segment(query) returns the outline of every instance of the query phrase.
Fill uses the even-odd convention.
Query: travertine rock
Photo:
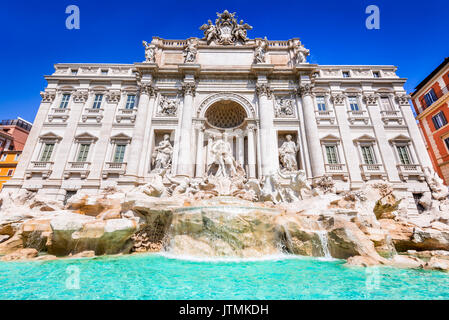
[[[2,261],[7,261],[24,260],[28,260],[33,258],[37,256],[39,252],[35,249],[29,248],[25,248],[23,249],[19,249],[11,253],[4,256],[0,259]]]

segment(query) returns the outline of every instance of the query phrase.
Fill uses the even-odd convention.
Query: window
[[[101,72],[102,75],[107,75],[108,73],[108,69],[102,69]]]
[[[376,71],[374,72],[373,73],[374,78],[380,78],[380,72]]]
[[[328,162],[328,164],[337,164],[339,163],[338,159],[337,146],[333,145],[334,146],[325,146],[326,153]]]
[[[393,111],[393,108],[389,98],[387,97],[381,97],[381,101],[382,109],[385,111]]]
[[[350,96],[349,98],[348,96],[348,100],[350,105],[351,111],[359,111],[359,109],[358,100],[356,96]]]
[[[124,162],[124,158],[126,147],[126,145],[123,145],[121,144],[116,146],[114,158],[113,162],[116,163],[122,163]]]
[[[449,152],[449,137],[444,139],[445,144],[448,149]]]
[[[371,145],[367,145],[365,146],[361,146],[361,149],[364,163],[367,164],[374,164],[376,163],[376,159],[375,159],[373,147]]]
[[[406,165],[411,164],[411,161],[408,149],[408,147],[404,145],[402,146],[398,146],[396,147],[398,152],[400,162],[402,163],[400,164]]]
[[[435,130],[441,129],[440,128],[447,124],[447,121],[445,116],[443,112],[441,111],[434,116],[432,118],[433,124],[434,122]]]
[[[77,162],[86,162],[87,160],[90,147],[90,144],[81,144],[79,150],[77,160]]]
[[[326,111],[326,106],[325,97],[323,96],[318,96],[316,97],[317,107],[319,111]]]
[[[101,107],[102,100],[103,98],[103,94],[97,94],[96,93],[94,102],[93,107],[93,109],[100,109]]]
[[[60,106],[60,108],[64,109],[67,108],[70,98],[70,94],[63,94],[62,100]]]
[[[345,78],[349,78],[350,76],[350,75],[349,71],[343,71],[343,77]]]
[[[71,72],[73,76],[74,74],[74,76],[78,74],[78,70],[76,69],[72,69]]]
[[[16,154],[15,157],[14,161],[18,161],[20,157],[20,154]]]
[[[0,159],[1,163],[2,162],[6,161],[7,154],[3,154]]]
[[[0,140],[0,146],[1,148],[4,144],[4,140]]]
[[[49,162],[51,158],[51,156],[53,152],[55,144],[53,143],[46,143],[44,146],[43,151],[41,155],[40,161],[43,162]]]
[[[15,170],[12,169],[8,170],[7,176],[10,177],[12,177],[14,172],[14,171]]]
[[[427,106],[429,106],[433,104],[434,102],[438,100],[438,99],[434,90],[435,89],[430,89],[430,90],[426,95],[425,93],[424,99],[426,103]]]
[[[126,106],[125,108],[129,110],[134,109],[135,105],[136,96],[134,95],[128,95],[127,98]]]

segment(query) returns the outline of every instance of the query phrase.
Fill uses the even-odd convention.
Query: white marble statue
[[[167,169],[171,167],[172,160],[173,148],[170,142],[170,136],[169,134],[165,134],[162,141],[161,141],[157,147],[155,147],[153,154],[153,164],[154,170],[159,171],[165,169]]]
[[[258,43],[257,47],[256,47],[254,55],[255,63],[257,64],[266,63],[266,51],[268,46],[268,42],[266,36],[264,40],[259,40]]]
[[[286,140],[279,149],[279,156],[283,171],[296,171],[298,170],[298,166],[296,157],[297,153],[299,150],[299,144],[298,142],[298,147],[295,142],[292,141],[292,136],[290,135],[286,135]]]
[[[184,63],[195,63],[198,50],[197,49],[197,43],[195,39],[189,39],[186,47],[183,54],[184,56]]]
[[[151,63],[155,63],[155,45],[147,42],[145,41],[143,41],[143,45],[145,48],[145,62]]]
[[[424,171],[425,178],[432,192],[432,197],[437,200],[443,200],[447,199],[449,195],[449,191],[447,186],[443,184],[445,183],[444,182],[438,175],[435,171],[428,167],[425,167],[423,171]]]
[[[215,176],[229,177],[237,175],[237,167],[235,159],[233,158],[231,146],[227,140],[225,135],[217,134],[213,136],[214,140],[211,147],[211,156],[213,160],[211,164],[208,169],[208,173],[214,165],[218,167],[214,175]]]
[[[236,41],[240,40],[241,41],[244,43],[249,40],[247,36],[247,30],[251,30],[253,28],[245,22],[245,25],[243,20],[241,20],[240,23],[235,26],[233,33],[234,37]]]
[[[294,63],[297,64],[307,63],[307,57],[310,53],[310,50],[307,49],[306,50],[304,46],[297,44],[294,48]]]

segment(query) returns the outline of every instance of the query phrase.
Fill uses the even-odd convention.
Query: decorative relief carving
[[[185,61],[184,59],[184,63],[195,63],[196,61],[197,54],[198,50],[197,49],[198,43],[197,39],[193,38],[188,40],[188,43],[184,50],[183,54]]]
[[[154,44],[143,41],[143,45],[145,48],[145,61],[143,62],[151,63],[155,63],[155,53],[156,47]]]
[[[405,94],[397,94],[395,97],[395,98],[399,105],[409,105],[409,99],[411,99],[411,97],[409,95]]]
[[[145,94],[151,97],[154,97],[156,94],[156,89],[152,84],[148,84],[140,83],[139,86],[141,94]]]
[[[111,91],[107,93],[106,94],[105,96],[107,103],[113,104],[114,103],[119,103],[121,98],[121,94],[120,91]]]
[[[256,115],[255,110],[250,102],[241,96],[234,93],[229,92],[225,92],[223,93],[217,93],[210,96],[205,99],[201,104],[198,109],[198,116],[201,116],[205,108],[209,106],[218,101],[225,100],[223,101],[231,100],[229,101],[234,101],[245,107],[249,117],[255,117]]]
[[[163,116],[176,116],[177,114],[179,103],[179,99],[178,101],[177,97],[173,97],[161,96],[161,97],[158,108],[157,114]]]
[[[278,118],[286,118],[293,117],[295,116],[294,112],[293,101],[290,97],[280,97],[282,98],[276,100],[275,105],[275,116]]]
[[[53,92],[42,92],[40,93],[42,100],[42,102],[50,102],[50,103],[54,101],[56,94]]]
[[[345,103],[346,96],[345,95],[341,93],[336,93],[338,94],[333,94],[331,97],[331,101],[332,101],[334,105],[344,105]]]
[[[303,84],[298,87],[298,95],[302,96],[301,97],[314,94],[313,93],[313,85],[311,84]]]
[[[76,91],[73,95],[73,101],[76,103],[85,103],[87,101],[88,97],[88,91]]]
[[[190,95],[195,96],[196,92],[196,85],[195,83],[187,82],[182,84],[182,91],[184,95]]]
[[[324,77],[339,77],[339,70],[327,69],[323,69],[322,72]]]
[[[369,69],[353,69],[352,71],[354,76],[357,77],[371,77],[371,74]]]
[[[273,98],[272,97],[272,91],[269,85],[267,84],[257,84],[256,87],[256,94],[259,96],[265,96],[269,99]]]
[[[247,30],[251,30],[253,28],[242,20],[238,24],[235,15],[237,13],[230,13],[226,10],[222,13],[217,13],[217,18],[214,25],[211,20],[208,20],[208,24],[205,24],[199,28],[204,32],[204,36],[203,40],[207,41],[208,45],[212,42],[222,45],[230,45],[235,44],[239,42],[243,44],[249,40],[247,36]]]
[[[363,97],[363,99],[367,105],[376,105],[378,101],[378,96],[375,94],[365,94]]]

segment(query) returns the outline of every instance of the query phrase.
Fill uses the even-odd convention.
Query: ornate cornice
[[[87,100],[89,95],[88,91],[75,91],[77,92],[73,93],[73,101],[76,103],[85,103]]]
[[[256,94],[259,96],[265,96],[269,99],[271,99],[273,95],[270,86],[267,84],[256,84]]]
[[[195,96],[196,92],[196,85],[195,83],[187,82],[182,84],[182,91],[183,95],[188,95]]]
[[[42,102],[50,102],[50,103],[54,101],[56,94],[53,92],[40,92],[41,98],[42,98]]]
[[[309,95],[313,95],[313,85],[311,84],[304,84],[299,86],[297,91],[299,96],[303,97]]]

